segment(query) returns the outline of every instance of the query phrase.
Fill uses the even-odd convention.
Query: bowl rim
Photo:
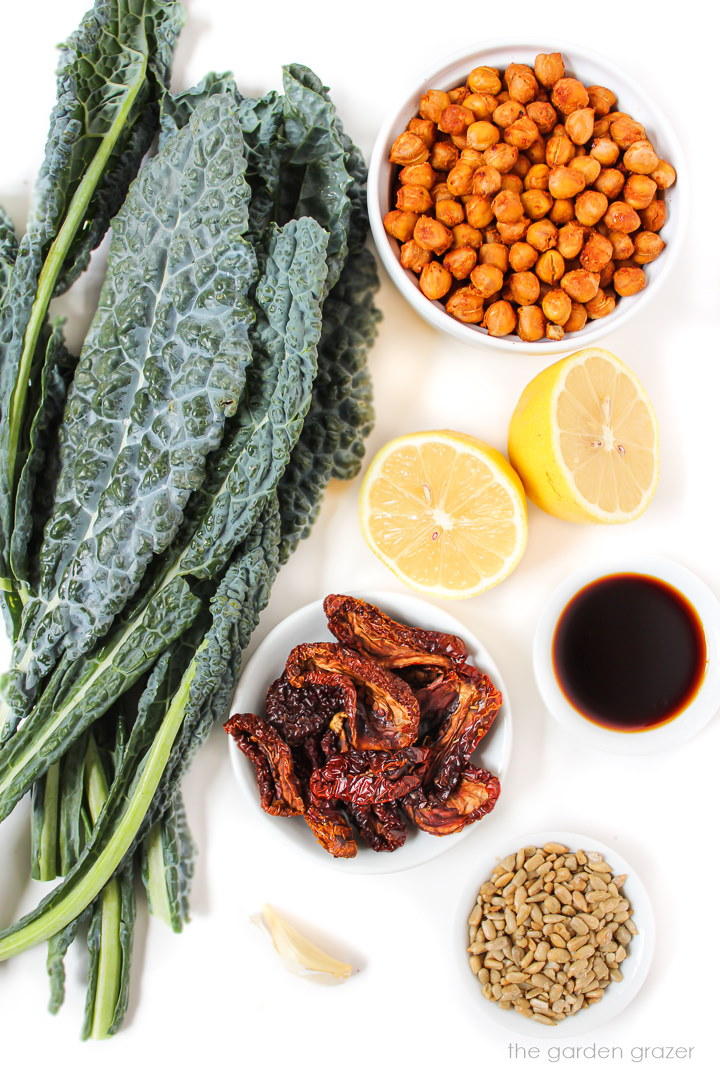
[[[653,297],[666,281],[677,261],[687,230],[689,207],[682,184],[675,184],[667,198],[672,204],[672,239],[653,266],[652,277],[645,289],[631,297],[624,297],[611,314],[559,341],[525,342],[515,335],[492,337],[475,325],[465,324],[449,315],[439,301],[431,301],[419,291],[416,277],[402,267],[383,225],[380,190],[381,175],[387,166],[387,150],[390,138],[398,129],[398,116],[448,69],[474,57],[478,58],[495,51],[559,51],[568,62],[568,70],[574,71],[575,60],[586,61],[605,69],[610,78],[618,80],[617,94],[620,98],[624,87],[647,108],[678,177],[687,177],[687,169],[682,144],[672,124],[634,76],[603,54],[579,44],[556,38],[550,46],[544,38],[530,36],[519,41],[508,38],[494,38],[447,54],[428,74],[414,82],[408,79],[408,91],[395,99],[375,138],[369,161],[367,188],[367,205],[373,241],[382,263],[391,280],[411,306],[432,326],[468,344],[511,352],[542,356],[574,351],[592,344],[624,324]]]
[[[652,901],[645,883],[633,864],[614,847],[595,837],[562,828],[533,828],[532,832],[511,836],[504,840],[494,840],[491,851],[501,854],[492,857],[488,849],[477,864],[488,868],[473,877],[474,886],[469,885],[456,906],[453,928],[453,945],[457,950],[468,990],[471,979],[478,999],[486,1007],[485,1014],[491,1020],[516,1034],[527,1038],[560,1040],[582,1035],[615,1019],[634,999],[644,983],[651,968],[656,944],[656,921]],[[605,996],[598,1002],[554,1026],[541,1025],[520,1015],[514,1010],[505,1011],[484,998],[476,984],[478,979],[472,973],[467,960],[468,920],[480,887],[501,859],[525,846],[540,846],[551,841],[562,843],[575,852],[578,848],[602,854],[616,874],[627,873],[629,886],[623,886],[623,891],[632,904],[633,914],[638,930],[623,966],[624,979],[618,983],[611,982]]]
[[[533,641],[533,669],[535,680],[546,708],[563,728],[596,750],[625,755],[639,755],[671,749],[690,739],[709,723],[720,707],[720,600],[705,582],[687,567],[672,559],[657,555],[636,554],[614,556],[592,562],[568,575],[557,585],[547,600],[538,620]],[[585,586],[603,577],[626,572],[654,577],[677,589],[696,611],[704,631],[706,646],[706,667],[703,679],[694,697],[679,715],[660,726],[643,731],[623,732],[609,730],[588,719],[573,707],[560,688],[553,672],[552,645],[557,622],[566,605]]]

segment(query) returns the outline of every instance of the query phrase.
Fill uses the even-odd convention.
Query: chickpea
[[[465,99],[463,103],[465,107],[470,109],[473,113],[476,120],[485,120],[490,119],[498,106],[498,102],[496,97],[488,93],[471,93]]]
[[[524,179],[531,167],[531,163],[527,156],[523,153],[519,152],[516,162],[511,171],[511,174],[517,176],[524,181]]]
[[[545,335],[545,320],[541,308],[535,305],[524,305],[517,308],[517,329],[518,335],[523,341],[532,342],[540,340]]]
[[[424,266],[421,272],[419,281],[420,289],[429,300],[438,300],[448,292],[452,284],[452,275],[440,262],[433,260]]]
[[[537,140],[524,152],[531,165],[546,163],[546,143],[540,135]]]
[[[443,265],[456,280],[463,280],[469,277],[477,264],[477,252],[473,247],[469,246],[457,247],[452,249],[446,253],[443,259]]]
[[[667,212],[667,208],[665,202],[660,199],[654,199],[645,209],[640,211],[641,222],[644,229],[653,232],[659,232],[666,222]]]
[[[595,296],[599,287],[599,275],[584,269],[574,269],[564,274],[560,283],[563,290],[572,300],[580,304],[585,304]]]
[[[585,230],[575,221],[571,221],[560,228],[558,234],[557,247],[562,256],[568,260],[572,260],[578,256],[584,243],[585,237]]]
[[[506,174],[502,176],[501,190],[508,191],[520,196],[524,190],[522,180],[517,176],[511,173],[510,174]]]
[[[466,223],[453,227],[453,246],[457,248],[468,246],[479,249],[482,243],[482,232]]]
[[[548,190],[548,186],[550,167],[545,163],[539,163],[531,166],[524,179],[524,185],[527,190]]]
[[[527,116],[534,122],[540,134],[546,134],[550,132],[557,121],[557,114],[550,102],[535,101],[527,104]]]
[[[433,187],[430,193],[434,204],[444,200],[453,200],[453,195],[446,183],[439,183]]]
[[[635,210],[646,209],[654,199],[657,189],[656,183],[649,175],[633,174],[628,179],[623,190],[623,200]]]
[[[398,136],[393,143],[390,153],[390,162],[404,166],[414,164],[419,164],[428,160],[429,156],[429,149],[418,136],[406,130]]]
[[[430,120],[422,119],[417,117],[410,120],[408,126],[408,130],[417,135],[425,144],[430,150],[436,139],[436,125]]]
[[[396,197],[396,206],[399,210],[412,212],[418,214],[424,214],[434,204],[429,190],[425,187],[414,184],[407,184],[399,188]]]
[[[574,144],[580,146],[589,141],[592,137],[594,122],[594,112],[590,107],[577,109],[569,114],[566,119],[565,124],[567,134]]]
[[[622,190],[626,179],[624,173],[617,169],[610,168],[606,168],[601,170],[600,174],[594,184],[595,189],[602,192],[609,200],[617,197]]]
[[[565,334],[564,327],[561,325],[550,322],[546,326],[546,337],[550,340],[556,340],[558,341],[563,339]]]
[[[564,325],[564,332],[569,333],[575,332],[585,327],[587,320],[587,314],[584,304],[577,302],[572,302],[571,307],[571,313],[567,321]]]
[[[612,139],[605,137],[594,139],[590,151],[590,156],[596,159],[600,165],[605,167],[613,165],[617,160],[620,153],[620,148]]]
[[[673,167],[667,162],[663,160],[659,160],[657,165],[650,175],[657,185],[658,189],[665,190],[674,184],[676,179],[676,173]]]
[[[402,184],[417,184],[430,190],[437,181],[437,175],[431,166],[429,161],[420,164],[405,166],[399,173],[399,179]]]
[[[455,165],[459,158],[459,150],[451,141],[438,141],[433,146],[430,157],[430,163],[433,169],[439,172],[449,172]]]
[[[578,222],[584,226],[592,226],[598,223],[609,207],[607,197],[600,192],[591,190],[586,190],[579,195],[575,201],[575,211]]]
[[[468,145],[478,150],[485,151],[500,139],[500,132],[498,127],[486,120],[471,122],[467,130],[467,135]]]
[[[514,271],[519,272],[530,270],[535,264],[538,258],[538,251],[525,241],[519,241],[512,244],[509,250],[508,260],[510,265]]]
[[[557,226],[560,227],[574,220],[575,214],[574,202],[570,199],[556,199],[549,216],[551,221]]]
[[[594,231],[586,242],[579,256],[580,262],[583,268],[597,274],[611,260],[613,251],[612,244],[609,239]]]
[[[504,143],[495,143],[485,151],[485,163],[494,167],[503,174],[508,172],[513,168],[517,161],[519,151],[516,147],[510,146]]]
[[[466,219],[469,224],[475,228],[482,229],[488,226],[493,220],[493,214],[491,202],[487,196],[471,195],[465,202],[465,209]]]
[[[556,288],[548,291],[543,298],[541,304],[543,313],[547,319],[556,324],[563,325],[567,322],[571,314],[572,306],[570,297],[561,289]]]
[[[659,165],[659,159],[650,142],[643,139],[632,143],[623,156],[623,164],[629,172],[645,175],[651,174]]]
[[[575,156],[575,146],[564,132],[561,134],[551,136],[547,143],[545,150],[545,159],[547,164],[552,168],[567,165],[571,159]]]
[[[567,77],[563,77],[553,85],[551,99],[554,106],[564,115],[568,115],[576,110],[586,108],[589,103],[589,96],[587,91],[579,80]]]
[[[523,105],[516,101],[510,100],[498,105],[492,115],[493,122],[500,128],[506,128],[516,120],[525,115],[526,110]]]
[[[465,85],[461,85],[447,92],[450,99],[451,104],[462,104],[470,92],[468,87]]]
[[[420,116],[431,121],[436,124],[439,122],[443,110],[451,104],[449,96],[445,91],[431,89],[421,96],[419,107],[419,112]]]
[[[613,281],[613,277],[617,267],[613,259],[610,259],[602,269],[599,276],[599,282],[600,288],[605,289],[611,286]]]
[[[482,321],[484,310],[484,299],[472,285],[459,287],[449,298],[446,303],[446,309],[448,313],[463,322],[474,324]]]
[[[520,305],[532,305],[538,300],[540,292],[540,282],[536,274],[530,271],[522,271],[509,276],[508,281],[510,299]]]
[[[460,160],[472,164],[476,169],[484,164],[484,156],[483,152],[468,145],[460,152]]]
[[[615,105],[617,100],[615,94],[604,86],[594,85],[587,88],[590,106],[598,116],[604,116],[608,115]]]
[[[384,216],[383,223],[386,231],[393,237],[402,243],[404,243],[412,237],[413,231],[419,215],[409,212],[405,212],[397,209],[391,211]]]
[[[547,191],[536,189],[532,189],[524,192],[521,196],[522,205],[525,213],[531,220],[537,220],[547,215],[550,211],[553,205],[553,200],[551,195]]]
[[[503,275],[507,272],[509,263],[509,252],[507,246],[498,242],[491,242],[481,246],[479,254],[481,262],[498,268]]]
[[[511,63],[506,70],[505,77],[508,93],[511,99],[525,104],[531,101],[536,97],[538,90],[538,83],[532,68],[523,64]]]
[[[498,170],[491,166],[487,165],[481,165],[474,171],[472,182],[472,193],[482,195],[493,195],[501,189],[502,183],[502,175]]]
[[[640,227],[640,219],[636,211],[626,203],[621,201],[615,201],[610,204],[606,213],[603,219],[609,230],[629,233],[634,231]]]
[[[510,303],[504,300],[499,300],[488,307],[483,320],[483,325],[487,330],[489,335],[499,337],[506,336],[514,331],[517,321],[517,317],[514,309]]]
[[[510,245],[524,238],[528,230],[530,224],[530,220],[523,216],[518,221],[509,223],[502,222],[498,222],[497,228],[501,241],[505,244]]]
[[[558,230],[555,224],[551,221],[545,218],[531,224],[527,230],[526,239],[528,243],[538,251],[542,252],[556,246],[558,235]]]
[[[451,229],[465,220],[465,211],[462,204],[458,201],[453,199],[441,199],[435,205],[435,215],[438,220]]]
[[[542,86],[547,88],[552,87],[564,76],[565,69],[561,54],[558,52],[547,54],[539,54],[536,58],[534,68],[535,74],[538,81]]]
[[[608,239],[612,246],[612,255],[613,259],[629,259],[632,255],[634,251],[634,243],[631,237],[626,233],[614,231],[608,234]]]
[[[498,69],[487,66],[481,66],[472,70],[469,75],[467,81],[467,86],[472,93],[481,94],[485,93],[495,95],[500,94],[502,87],[502,83]]]
[[[504,278],[503,271],[496,266],[489,263],[481,263],[474,268],[470,275],[471,281],[482,297],[486,299],[498,292],[502,287]]]
[[[644,127],[625,114],[617,114],[618,118],[610,123],[609,131],[612,138],[622,150],[626,150],[635,142],[641,140],[645,140],[645,131]]]
[[[523,116],[514,121],[504,129],[504,139],[505,142],[516,147],[520,150],[525,150],[530,148],[539,136],[539,131],[533,120],[528,116]]]
[[[437,255],[441,254],[451,246],[453,237],[449,229],[441,222],[431,217],[423,215],[417,221],[413,234],[414,241],[422,248]]]
[[[535,273],[540,280],[548,284],[554,285],[562,278],[565,272],[565,261],[561,254],[555,249],[551,249],[540,254],[535,269]]]
[[[558,166],[551,169],[549,177],[549,192],[556,199],[570,199],[582,192],[585,187],[585,178],[579,170],[566,166]]]
[[[407,269],[419,274],[424,266],[431,261],[431,252],[420,247],[413,238],[404,243],[402,244],[400,252],[400,262],[403,268]]]
[[[581,172],[588,187],[595,183],[601,171],[601,165],[596,159],[589,155],[575,156],[569,163],[569,167]]]
[[[471,194],[472,190],[472,185],[475,168],[472,163],[460,160],[447,174],[447,186],[452,195],[459,196]]]
[[[631,296],[642,290],[645,286],[646,282],[645,274],[641,267],[636,267],[628,266],[617,269],[613,276],[613,285],[618,295],[623,296]]]
[[[502,242],[500,234],[496,224],[483,229],[484,244],[494,244],[492,243],[502,244]]]
[[[656,233],[648,231],[642,231],[635,237],[633,258],[638,265],[643,265],[656,259],[665,247],[665,243]]]
[[[610,137],[610,129],[611,121],[607,115],[597,117],[593,129],[593,138],[596,139]]]
[[[585,305],[587,314],[591,319],[595,319],[605,317],[613,311],[616,305],[616,300],[614,295],[611,291],[606,293],[603,289],[599,289],[595,297]]]

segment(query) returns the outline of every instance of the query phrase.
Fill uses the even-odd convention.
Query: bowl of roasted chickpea
[[[671,270],[684,230],[682,149],[662,113],[634,80],[605,58],[579,47],[539,42],[519,45],[497,42],[455,55],[410,92],[389,116],[377,138],[368,172],[368,207],[375,246],[391,279],[414,308],[433,326],[469,344],[539,354],[581,348],[618,327],[655,295]]]

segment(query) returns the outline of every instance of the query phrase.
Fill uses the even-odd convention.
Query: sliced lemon
[[[526,386],[511,418],[508,443],[509,458],[521,478],[529,498],[542,509],[557,517],[580,522],[625,523],[637,518],[646,509],[656,489],[659,469],[658,428],[651,402],[634,373],[610,351],[587,347],[544,369]]]
[[[517,566],[527,541],[527,508],[521,482],[507,460],[496,449],[468,435],[450,431],[431,431],[405,435],[388,442],[370,463],[362,484],[359,503],[361,529],[370,548],[400,579],[413,588],[439,597],[458,598],[473,596],[501,582]]]

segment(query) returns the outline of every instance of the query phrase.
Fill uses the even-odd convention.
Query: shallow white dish
[[[461,984],[468,994],[475,994],[484,1015],[516,1034],[534,1039],[561,1039],[582,1035],[611,1021],[629,1004],[639,991],[650,969],[655,945],[655,921],[650,897],[639,875],[623,856],[603,841],[580,834],[551,828],[510,839],[502,844],[494,844],[494,855],[487,855],[477,866],[468,889],[457,908],[453,938],[460,968]],[[627,956],[622,963],[623,981],[609,984],[602,999],[553,1026],[544,1025],[522,1016],[513,1009],[504,1010],[484,997],[477,978],[470,969],[467,950],[468,942],[468,919],[482,884],[489,879],[496,865],[506,856],[526,846],[541,847],[550,841],[564,844],[573,851],[582,850],[600,853],[616,875],[628,874],[627,881],[622,890],[631,905],[638,933],[631,938]]]
[[[448,57],[433,70],[419,73],[416,83],[409,83],[407,95],[392,106],[374,144],[368,174],[368,203],[370,222],[377,251],[392,281],[417,312],[437,329],[448,333],[467,344],[536,355],[556,354],[582,348],[613,331],[639,310],[658,290],[670,273],[686,230],[686,193],[687,175],[682,147],[667,120],[647,92],[630,76],[610,60],[588,49],[554,39],[497,40],[467,48]],[[450,89],[463,83],[473,68],[482,65],[504,69],[512,62],[533,64],[538,53],[562,52],[568,75],[575,76],[586,85],[605,85],[617,95],[617,109],[627,112],[643,125],[659,156],[672,164],[678,176],[677,183],[665,192],[669,216],[661,234],[667,245],[659,258],[644,267],[647,280],[646,288],[634,296],[621,298],[612,314],[600,319],[589,320],[585,328],[560,341],[523,342],[517,335],[493,338],[480,326],[463,323],[448,314],[440,302],[427,299],[419,289],[416,276],[402,267],[399,261],[399,244],[384,230],[383,217],[392,207],[390,202],[394,167],[388,160],[392,143],[417,113],[419,99],[427,89]]]
[[[302,817],[276,817],[265,813],[260,806],[254,768],[229,736],[230,758],[246,812],[251,814],[281,842],[291,843],[320,865],[352,873],[388,873],[416,866],[443,854],[484,822],[482,818],[459,833],[444,837],[436,837],[418,830],[409,823],[406,843],[395,852],[376,852],[359,844],[357,855],[352,859],[333,858],[317,841]],[[511,746],[511,718],[507,690],[490,654],[467,627],[431,603],[411,596],[381,592],[364,592],[361,598],[379,607],[397,621],[460,636],[467,645],[471,662],[488,674],[503,696],[503,705],[489,733],[482,739],[473,759],[503,780],[508,765]],[[281,674],[290,651],[299,643],[335,640],[329,630],[320,599],[294,612],[270,631],[249,659],[241,674],[230,712],[252,712],[263,716],[267,687]]]
[[[569,576],[553,592],[537,623],[533,648],[533,665],[536,682],[548,710],[563,727],[592,747],[607,752],[625,754],[643,754],[671,749],[697,734],[712,718],[720,707],[720,601],[704,582],[688,569],[672,560],[657,556],[642,555],[597,562]],[[667,582],[685,596],[695,610],[703,626],[706,644],[706,666],[703,680],[694,697],[679,715],[657,727],[638,731],[613,731],[586,718],[573,707],[560,688],[554,673],[552,654],[554,633],[559,618],[567,604],[584,586],[602,577],[624,572],[646,575]]]

